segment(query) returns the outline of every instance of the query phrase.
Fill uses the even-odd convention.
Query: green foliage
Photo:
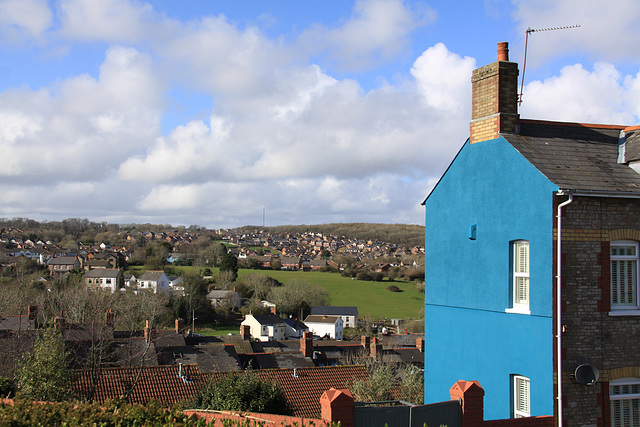
[[[424,400],[423,391],[423,377],[422,372],[414,367],[407,365],[398,365],[381,362],[371,364],[368,368],[369,374],[369,378],[365,380],[356,379],[352,381],[349,387],[355,398],[360,401],[371,401],[402,400],[416,404],[422,404]]]
[[[0,398],[8,398],[12,397],[15,393],[15,387],[14,383],[10,379],[2,377],[0,377]]]
[[[282,391],[275,382],[267,379],[262,379],[251,371],[230,373],[218,379],[211,379],[204,388],[186,404],[186,407],[201,409],[259,412],[277,414],[288,415],[290,412]]]
[[[392,292],[401,292],[400,288],[398,286],[394,285],[391,285],[387,287],[386,290]]]
[[[220,271],[231,271],[235,273],[237,278],[238,268],[238,261],[235,255],[230,252],[226,252],[222,257],[220,263]]]
[[[33,353],[25,353],[15,374],[18,392],[23,396],[36,400],[47,401],[64,401],[72,398],[70,373],[69,355],[58,331],[52,328],[46,328],[41,333],[35,343]]]
[[[204,420],[199,420],[194,416],[187,417],[179,410],[175,408],[166,409],[155,403],[151,403],[144,405],[127,404],[117,401],[113,401],[100,405],[93,403],[67,403],[43,404],[28,400],[16,399],[13,406],[0,404],[0,425],[15,426],[49,425],[80,426],[92,425],[97,426],[178,426],[190,427],[207,425]]]

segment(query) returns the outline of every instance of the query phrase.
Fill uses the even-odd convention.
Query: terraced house
[[[640,129],[623,125],[570,123],[520,119],[518,112],[518,65],[508,59],[508,44],[500,43],[497,61],[472,72],[472,114],[470,136],[426,200],[425,291],[425,396],[427,403],[446,400],[450,385],[459,379],[478,380],[485,393],[485,419],[554,415],[556,425],[623,426],[640,424],[640,314],[638,277],[640,225]]]

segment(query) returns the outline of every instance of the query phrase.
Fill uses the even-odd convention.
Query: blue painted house
[[[637,337],[640,325],[637,276],[640,229],[640,175],[633,169],[640,156],[640,141],[635,146],[635,127],[533,121],[520,119],[517,109],[518,64],[508,61],[507,43],[500,43],[497,61],[472,73],[473,101],[470,136],[426,200],[425,283],[425,399],[427,403],[449,400],[449,389],[457,380],[478,380],[485,391],[485,419],[500,419],[553,414],[567,425],[617,425],[628,399],[640,401],[640,359],[637,341],[625,342],[620,331]],[[599,378],[586,386],[575,379],[578,366],[599,374]],[[616,265],[629,272],[626,283],[613,269]],[[618,288],[629,292],[629,301],[620,301]],[[555,409],[558,398],[565,402],[562,414]],[[559,295],[556,285],[556,276],[563,277]],[[627,156],[619,155],[627,140]],[[559,249],[562,261],[559,266],[556,260]]]

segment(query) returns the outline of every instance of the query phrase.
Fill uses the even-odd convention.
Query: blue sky
[[[496,61],[497,42],[510,42],[510,59],[522,65],[525,30],[577,25],[581,28],[533,33],[530,37],[521,116],[525,118],[635,125],[640,114],[640,33],[640,5],[634,0],[487,1],[331,0],[156,1],[110,0],[0,0],[0,198],[0,216],[55,220],[73,217],[120,223],[198,224],[212,228],[262,224],[262,207],[266,204],[266,225],[343,222],[424,223],[422,201],[467,138],[470,115],[470,76],[473,69]]]

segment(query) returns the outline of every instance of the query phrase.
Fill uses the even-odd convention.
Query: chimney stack
[[[313,357],[313,333],[309,331],[305,331],[307,332],[303,332],[303,336],[301,337],[300,344],[301,351],[305,357]]]
[[[249,340],[251,336],[251,329],[250,325],[241,325],[240,328],[240,333],[241,337],[245,340]]]
[[[508,47],[508,42],[500,42],[498,46],[498,61],[473,71],[472,80],[472,119],[470,125],[470,144],[498,138],[500,133],[516,133],[519,121],[517,84],[519,72],[517,63],[509,62]]]
[[[115,314],[113,310],[114,309],[108,309],[105,314],[105,325],[108,327],[114,327],[115,319]]]
[[[382,356],[382,345],[378,343],[378,338],[374,337],[371,342],[370,347],[370,351],[371,357],[372,357],[377,360]]]
[[[185,326],[184,321],[182,318],[177,318],[179,319],[175,319],[175,330],[176,334],[184,334],[185,330]]]

